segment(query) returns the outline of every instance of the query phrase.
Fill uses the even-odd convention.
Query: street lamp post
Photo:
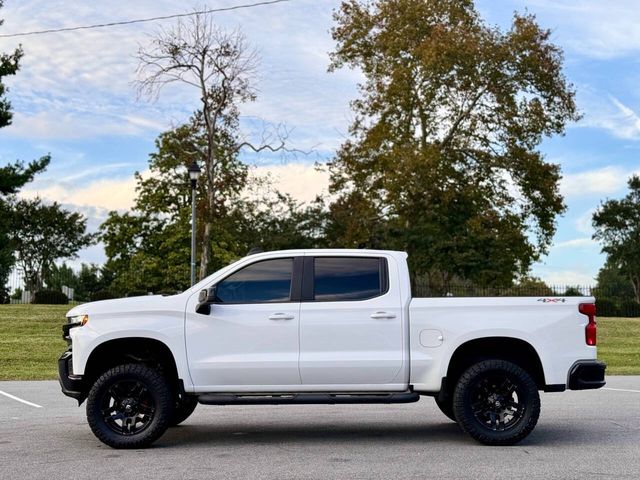
[[[195,285],[196,275],[195,267],[196,269],[196,195],[197,181],[201,173],[201,169],[195,161],[188,167],[189,176],[191,181],[192,199],[192,216],[191,247],[191,267],[190,271],[191,279],[191,285]]]

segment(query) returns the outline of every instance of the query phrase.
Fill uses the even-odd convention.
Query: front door
[[[327,385],[332,390],[348,390],[357,385],[362,389],[378,388],[388,390],[406,382],[404,365],[403,314],[398,283],[394,273],[390,286],[388,262],[384,257],[313,256],[305,258],[300,316],[300,372],[303,385]]]
[[[297,280],[294,276],[294,264],[302,258],[275,258],[256,262],[243,267],[217,283],[217,299],[206,316],[192,311],[187,311],[186,338],[190,374],[197,391],[244,391],[250,386],[260,386],[267,390],[278,390],[278,386],[283,387],[300,385],[300,378],[298,368],[299,344],[299,299],[292,298],[292,286]]]

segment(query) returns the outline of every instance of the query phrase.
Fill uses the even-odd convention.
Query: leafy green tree
[[[33,200],[20,200],[14,203],[13,207],[15,212],[11,234],[11,240],[15,250],[18,266],[23,270],[25,277],[25,289],[35,293],[42,288],[44,279],[53,266],[56,260],[75,257],[78,250],[94,243],[95,239],[94,235],[86,233],[86,219],[80,213],[65,211],[57,202],[50,205],[42,203],[41,199],[37,198]]]
[[[57,290],[61,291],[63,286],[64,286],[77,290],[79,283],[78,277],[72,268],[65,263],[58,265],[53,263],[43,275],[43,282],[48,290]]]
[[[149,156],[149,176],[136,175],[137,195],[133,211],[125,213],[111,212],[100,230],[108,260],[105,267],[116,276],[111,289],[122,295],[133,292],[181,291],[189,286],[190,233],[191,206],[190,184],[186,169],[205,140],[206,132],[190,122],[160,135],[156,143],[157,151]],[[307,236],[320,236],[322,217],[320,205],[307,210],[287,196],[274,192],[269,182],[250,176],[250,168],[236,157],[230,157],[216,178],[215,210],[217,217],[212,226],[209,248],[213,254],[208,267],[215,270],[246,254],[252,247],[257,246],[267,249],[300,247],[308,245]],[[204,234],[204,218],[207,214],[206,184],[198,182],[197,244],[202,245]]]
[[[71,287],[74,291],[74,300],[81,301],[90,301],[93,294],[106,289],[113,280],[99,265],[82,263],[78,272],[75,271],[65,263],[58,265],[53,263],[44,276],[44,282],[48,290],[62,290],[62,286]]]
[[[107,220],[101,227],[101,234],[108,260],[107,267],[116,273],[115,290],[122,294],[133,291],[181,290],[189,286],[191,193],[187,167],[200,155],[199,150],[206,140],[206,133],[194,121],[161,134],[156,142],[157,151],[149,156],[150,175],[144,177],[136,172],[138,193],[132,213],[110,212]],[[227,161],[216,178],[215,186],[217,193],[213,202],[218,218],[212,230],[216,235],[210,239],[210,251],[217,253],[209,266],[215,270],[237,256],[236,249],[226,232],[230,211],[241,202],[240,192],[247,182],[248,167],[234,156]],[[203,219],[207,203],[205,192],[208,187],[204,182],[198,182],[199,200],[197,211],[198,245],[202,245]]]
[[[50,160],[48,156],[32,162],[25,166],[21,161],[0,168],[0,303],[4,303],[7,299],[7,292],[5,285],[14,263],[13,248],[9,240],[10,227],[13,216],[9,203],[10,197],[16,193],[25,184],[31,181],[35,174],[45,169]],[[19,68],[19,62],[23,55],[22,47],[19,47],[10,53],[0,53],[0,129],[11,124],[12,116],[11,105],[6,96],[7,90],[3,82],[4,77],[15,75]],[[4,2],[0,0],[0,9]],[[4,21],[0,19],[0,27]]]
[[[454,278],[470,280],[479,285],[510,285],[517,276],[527,272],[531,264],[547,251],[555,229],[555,217],[565,209],[559,190],[560,166],[546,162],[538,148],[544,137],[563,133],[567,122],[578,119],[573,90],[562,74],[562,51],[549,41],[550,32],[540,27],[533,16],[515,14],[509,31],[486,25],[470,0],[344,0],[334,15],[333,37],[337,44],[329,70],[347,67],[361,70],[366,78],[359,87],[361,97],[351,103],[356,117],[350,128],[350,135],[329,167],[331,175],[331,193],[336,194],[327,228],[331,242],[338,246],[382,246],[408,250],[414,273],[426,275],[445,285]]]
[[[596,278],[597,286],[594,290],[594,294],[598,300],[605,298],[609,299],[618,304],[625,301],[633,300],[635,297],[633,286],[628,277],[621,272],[619,267],[610,261],[608,259],[599,271]]]
[[[528,275],[518,280],[513,289],[514,295],[521,296],[550,296],[559,295],[560,293],[555,291],[551,288],[542,280],[539,278]]]
[[[321,248],[327,246],[325,235],[327,212],[322,198],[318,198],[309,205],[303,205],[288,195],[276,191],[272,192],[269,184],[260,188],[266,190],[267,194],[257,195],[252,199],[246,199],[242,204],[238,205],[235,222],[239,232],[239,236],[243,241],[242,247],[248,250],[253,247],[258,247],[266,251],[287,249],[306,248]]]
[[[640,304],[640,176],[634,175],[628,180],[629,193],[621,200],[610,199],[601,204],[593,216],[592,223],[595,230],[593,238],[601,243],[603,253],[607,254],[607,266],[625,277],[633,289],[633,299]]]

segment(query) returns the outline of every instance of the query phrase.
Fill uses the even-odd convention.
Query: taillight
[[[592,346],[596,346],[596,335],[597,331],[596,316],[596,305],[593,303],[583,303],[579,305],[579,311],[580,313],[588,316],[588,323],[585,328],[585,336],[586,344]]]

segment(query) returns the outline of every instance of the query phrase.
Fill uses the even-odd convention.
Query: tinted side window
[[[293,258],[287,258],[262,261],[252,264],[232,274],[217,284],[217,300],[222,303],[254,303],[277,302],[288,302],[290,298],[293,263]]]
[[[314,300],[319,301],[333,301],[356,300],[371,298],[379,295],[383,292],[381,278],[381,261],[377,258],[351,257],[317,257],[314,261]]]

